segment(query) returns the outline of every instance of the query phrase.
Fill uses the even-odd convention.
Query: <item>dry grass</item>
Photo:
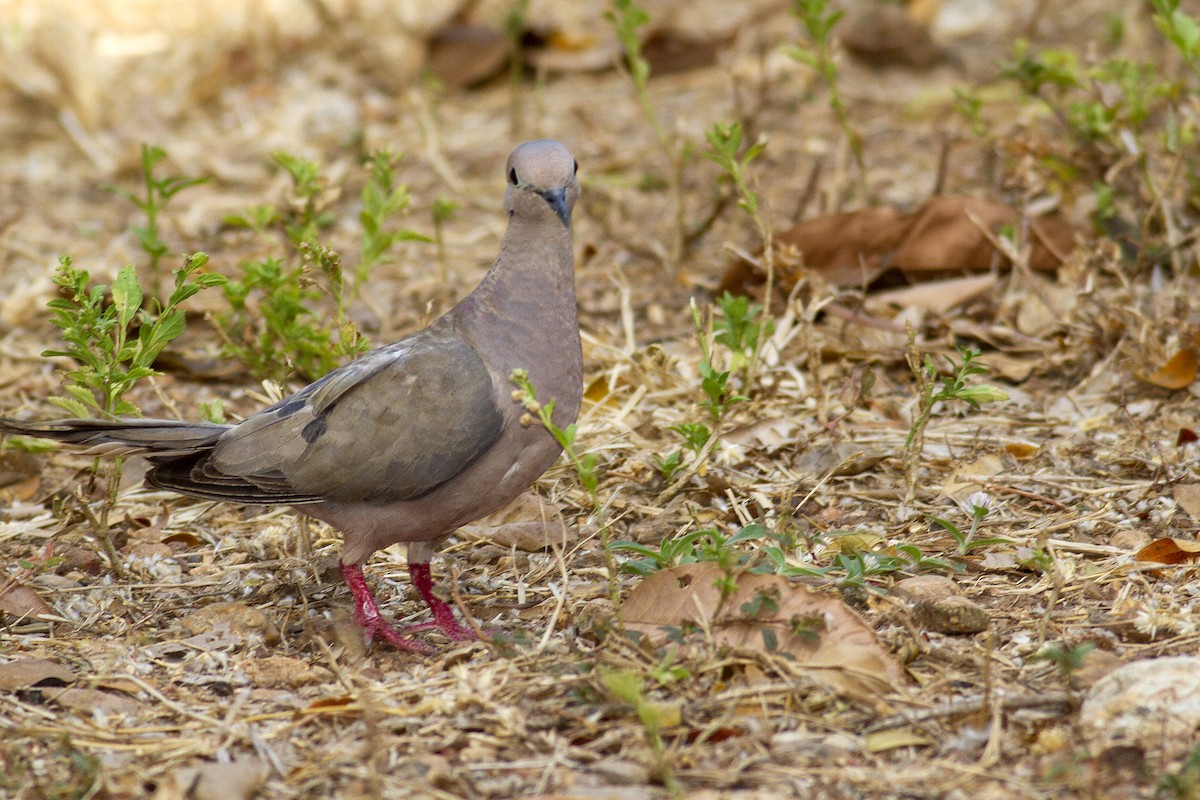
[[[665,192],[645,187],[668,169],[624,77],[612,72],[555,76],[527,93],[523,131],[509,130],[510,97],[503,81],[465,94],[384,90],[317,42],[295,63],[224,88],[210,109],[191,109],[154,133],[184,171],[217,179],[179,196],[167,232],[179,251],[206,250],[219,270],[261,253],[262,242],[216,227],[222,214],[279,199],[282,184],[262,164],[279,147],[317,156],[346,187],[334,210],[349,221],[362,179],[353,148],[390,145],[407,153],[401,172],[415,196],[411,226],[429,231],[427,210],[439,195],[463,204],[447,227],[449,286],[437,283],[432,246],[405,245],[395,264],[382,268],[352,312],[376,343],[413,329],[471,287],[493,256],[502,225],[500,164],[517,137],[556,136],[576,151],[585,188],[577,223],[579,293],[589,391],[578,441],[599,458],[604,519],[613,538],[652,543],[706,525],[730,532],[753,520],[796,533],[821,565],[834,561],[833,531],[853,531],[877,554],[911,543],[927,554],[953,558],[953,542],[930,519],[966,520],[956,503],[970,483],[997,498],[983,533],[1013,542],[971,553],[953,581],[986,611],[989,629],[976,635],[938,634],[888,589],[915,570],[873,577],[868,588],[817,584],[857,609],[915,680],[871,695],[841,693],[764,651],[721,651],[699,636],[669,651],[615,633],[595,510],[566,465],[552,469],[537,489],[571,531],[565,547],[525,553],[496,533],[452,541],[434,571],[458,576],[457,600],[500,641],[446,645],[433,658],[362,648],[347,617],[348,595],[336,577],[337,537],[286,512],[208,504],[141,490],[132,464],[113,517],[128,579],[116,580],[87,530],[52,513],[52,499],[89,482],[90,460],[58,452],[41,458],[1,494],[0,567],[51,604],[53,619],[0,618],[0,661],[46,658],[72,674],[0,687],[0,795],[20,797],[238,797],[262,779],[267,797],[666,797],[670,787],[694,797],[1146,797],[1178,763],[1154,752],[1132,773],[1088,759],[1074,713],[1083,689],[1105,665],[1196,650],[1193,568],[1144,569],[1130,554],[1151,537],[1195,538],[1197,523],[1173,499],[1173,487],[1199,482],[1196,445],[1177,442],[1180,429],[1196,428],[1196,388],[1168,391],[1140,380],[1195,337],[1200,320],[1192,244],[1180,249],[1191,271],[1132,273],[1110,241],[1085,245],[1058,276],[1000,275],[991,294],[944,314],[863,306],[862,294],[807,285],[778,307],[777,342],[748,400],[734,408],[710,463],[669,499],[653,461],[678,446],[669,426],[699,418],[698,352],[687,302],[697,286],[715,286],[729,245],[753,250],[752,228],[730,206],[694,245],[679,281],[665,277],[660,260],[670,213]],[[86,160],[43,100],[0,103],[0,225],[0,411],[44,417],[61,378],[38,354],[57,342],[43,310],[55,258],[64,251],[101,277],[140,259],[125,203],[94,188],[101,178],[132,185],[128,157]],[[833,120],[802,69],[756,53],[795,31],[775,13],[726,46],[720,65],[653,80],[652,97],[670,127],[698,142],[709,125],[745,114],[770,142],[753,172],[775,226],[789,225],[817,159],[824,164],[806,213],[838,208],[857,183]],[[951,86],[1007,52],[1006,33],[973,42],[969,61],[920,73],[847,65],[843,89],[863,130],[873,199],[916,205],[934,183]],[[913,400],[903,322],[917,328],[922,351],[944,354],[955,340],[978,341],[1011,400],[979,411],[941,408],[930,423],[911,501],[901,457]],[[221,397],[235,416],[260,406],[261,388],[243,379],[204,380],[220,345],[199,313],[178,350],[184,365],[136,392],[145,414],[195,416],[200,402]],[[425,610],[407,589],[402,553],[382,552],[368,566],[386,610],[402,621]],[[659,754],[636,711],[606,687],[605,669],[646,676],[648,697],[667,718]],[[945,170],[950,189],[997,193],[985,146],[963,137]],[[1080,48],[1100,31],[1110,3],[1043,12],[1042,31]],[[684,177],[689,219],[703,220],[719,194],[715,167],[696,158]],[[1032,656],[1045,646],[1090,643],[1103,653],[1071,681]],[[996,123],[1002,146],[1037,142],[1043,122],[1012,113]],[[1036,179],[1016,158],[998,171],[1018,198]],[[355,228],[345,223],[329,233],[334,248],[355,252]],[[67,560],[31,575],[18,564],[55,552]],[[1050,556],[1040,570],[1016,562],[1039,547]],[[875,378],[862,404],[854,402],[866,370]],[[675,681],[652,681],[670,666],[685,670]],[[136,141],[127,120],[116,139]],[[641,580],[622,575],[623,594]]]

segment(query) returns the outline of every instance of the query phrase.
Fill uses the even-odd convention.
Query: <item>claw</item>
[[[361,565],[339,563],[339,570],[354,599],[354,620],[362,629],[368,643],[378,638],[398,649],[425,655],[436,652],[428,645],[403,634],[435,629],[440,631],[452,641],[464,641],[478,638],[476,632],[458,622],[450,605],[433,594],[433,583],[429,562],[410,563],[409,568],[410,580],[430,608],[434,617],[432,621],[404,627],[399,629],[385,620],[365,579]]]

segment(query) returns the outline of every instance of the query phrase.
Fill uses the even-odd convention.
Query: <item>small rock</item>
[[[270,656],[246,660],[241,665],[251,683],[258,687],[273,688],[298,688],[302,686],[326,682],[332,677],[331,673],[323,668],[314,666],[303,660],[285,656]]]
[[[264,763],[249,759],[240,759],[229,763],[217,762],[203,763],[196,766],[180,769],[169,776],[167,786],[179,793],[162,794],[165,797],[186,797],[198,800],[248,800],[259,793],[267,777],[267,768]]]
[[[928,630],[946,634],[974,634],[988,629],[990,621],[987,611],[981,606],[968,598],[960,596],[953,596],[935,600],[921,600],[914,605],[914,618],[918,625]]]
[[[858,738],[844,733],[818,733],[810,731],[783,731],[772,736],[769,745],[772,758],[781,761],[806,761],[826,763],[861,754],[864,750],[863,745]]]
[[[1122,666],[1096,682],[1088,692],[1080,708],[1079,719],[1090,752],[1098,757],[1109,751],[1134,747],[1166,759],[1182,758],[1193,748],[1196,729],[1200,726],[1200,656],[1180,656],[1139,660]]]
[[[1149,544],[1152,539],[1151,535],[1146,531],[1134,529],[1126,529],[1115,532],[1109,542],[1113,547],[1117,547],[1132,552],[1136,552]]]
[[[927,574],[904,579],[898,582],[892,589],[893,594],[911,603],[922,601],[936,601],[947,597],[960,596],[962,592],[959,586],[950,578],[940,575]]]
[[[240,602],[222,602],[206,606],[182,619],[181,624],[185,632],[191,635],[227,630],[245,640],[256,639],[266,644],[277,644],[280,640],[280,636],[265,613]]]
[[[634,761],[626,759],[616,759],[599,762],[590,766],[590,771],[603,779],[606,783],[638,786],[645,785],[650,782],[650,774],[647,767]]]

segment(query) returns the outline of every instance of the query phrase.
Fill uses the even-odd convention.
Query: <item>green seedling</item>
[[[1047,645],[1030,657],[1030,660],[1049,662],[1055,666],[1061,679],[1066,680],[1075,672],[1082,668],[1087,655],[1097,647],[1094,642],[1085,642],[1074,647],[1067,647],[1060,645]]]
[[[85,417],[96,415],[111,418],[120,415],[137,415],[140,411],[124,397],[138,381],[159,374],[152,365],[163,349],[184,331],[185,320],[182,304],[204,288],[224,284],[224,278],[218,274],[201,272],[208,259],[205,253],[195,253],[175,273],[175,287],[164,306],[151,299],[152,310],[143,310],[143,291],[132,264],[122,268],[112,285],[91,285],[89,272],[74,266],[70,257],[61,257],[54,281],[65,296],[52,299],[47,305],[53,311],[52,322],[62,331],[65,348],[44,351],[43,356],[66,356],[77,362],[78,367],[66,374],[65,397],[50,398],[50,402],[74,416]]]
[[[861,135],[851,121],[848,109],[840,94],[839,83],[839,69],[834,57],[834,30],[844,15],[844,11],[830,11],[831,0],[792,0],[791,13],[801,21],[809,40],[808,45],[789,48],[786,52],[790,57],[814,70],[825,85],[830,95],[829,104],[843,132],[859,170],[861,196],[866,197],[866,173]]]
[[[915,346],[915,332],[910,331],[906,358],[916,381],[917,403],[909,433],[904,446],[904,455],[910,498],[915,489],[917,463],[923,448],[925,431],[937,403],[959,401],[977,409],[983,404],[1005,400],[1009,397],[1005,392],[991,385],[972,383],[975,377],[987,372],[988,368],[975,360],[981,355],[978,349],[955,345],[961,361],[948,357],[949,372],[938,380],[939,371],[931,356],[926,354],[923,359]]]
[[[509,69],[508,76],[510,95],[510,129],[514,138],[522,138],[524,97],[523,86],[523,73],[525,61],[524,35],[527,27],[529,0],[514,0],[505,17],[504,27],[508,48]]]
[[[115,186],[104,187],[110,191],[129,200],[145,215],[146,221],[144,225],[133,226],[131,230],[137,238],[143,250],[149,258],[149,274],[155,282],[153,293],[156,297],[159,293],[158,281],[160,260],[169,252],[169,248],[160,235],[159,218],[173,197],[185,189],[206,182],[208,178],[177,175],[156,177],[154,173],[160,162],[168,156],[165,150],[142,143],[140,151],[144,196]]]
[[[598,494],[599,481],[597,456],[593,453],[580,453],[576,446],[577,426],[575,422],[561,428],[553,420],[554,398],[544,403],[538,400],[536,390],[526,369],[515,369],[510,376],[510,381],[517,387],[513,397],[523,404],[530,416],[522,420],[522,424],[540,423],[553,437],[574,469],[580,483],[589,497],[598,520],[600,536],[605,559],[610,599],[617,611],[618,625],[620,625],[620,591],[617,565],[614,556],[604,509]]]
[[[1155,13],[1154,20],[1159,30],[1176,49],[1194,73],[1200,76],[1200,21],[1179,10],[1180,0],[1150,0],[1150,4]]]
[[[958,555],[965,555],[974,549],[997,544],[1008,544],[1010,540],[1000,537],[974,538],[979,526],[990,514],[994,506],[994,499],[985,492],[975,492],[967,498],[964,507],[970,519],[970,527],[965,535],[958,526],[944,518],[933,518],[932,522],[950,534],[956,543],[956,551]]]
[[[406,184],[396,184],[395,170],[401,156],[391,151],[384,149],[368,155],[369,177],[361,195],[362,207],[359,216],[362,232],[359,264],[355,268],[354,277],[356,290],[367,280],[375,266],[390,262],[390,252],[396,243],[408,241],[432,241],[427,237],[410,230],[395,227],[391,222],[408,210],[410,198]],[[435,203],[434,218],[436,224],[438,207]]]
[[[50,398],[50,402],[73,416],[110,418],[140,414],[138,408],[124,396],[141,380],[159,374],[152,366],[159,353],[184,330],[185,320],[182,304],[204,288],[224,283],[223,276],[199,271],[207,264],[207,254],[195,253],[175,273],[175,288],[164,306],[152,298],[150,310],[143,309],[143,291],[132,264],[121,269],[111,286],[91,285],[88,271],[75,267],[69,257],[62,256],[54,280],[64,295],[49,301],[53,323],[61,329],[65,348],[45,351],[42,355],[70,357],[78,366],[66,374],[65,396]],[[122,461],[119,457],[103,463],[109,490],[97,516],[80,495],[79,510],[88,520],[93,534],[99,539],[118,578],[125,574],[109,532],[108,518],[117,496]],[[102,468],[99,458],[93,464],[93,474],[98,474]]]
[[[331,225],[335,217],[324,208],[330,195],[326,181],[321,175],[319,166],[316,162],[282,151],[272,153],[272,160],[291,176],[294,200],[281,215],[288,238],[297,246],[305,242],[316,242],[320,230]]]
[[[431,214],[434,233],[434,240],[439,268],[439,279],[444,282],[448,279],[447,259],[445,246],[444,231],[445,224],[451,219],[459,207],[459,203],[448,198],[438,197],[431,206]]]
[[[656,460],[657,467],[667,480],[675,479],[659,496],[657,502],[662,503],[680,489],[683,485],[705,462],[718,441],[717,431],[731,407],[747,399],[735,389],[728,370],[719,370],[713,366],[712,342],[714,337],[711,314],[706,324],[698,307],[693,300],[691,310],[701,354],[698,368],[702,398],[699,404],[707,413],[707,422],[689,422],[670,428],[683,439],[684,447]],[[689,461],[684,462],[684,451],[690,451],[693,455]]]
[[[599,675],[604,687],[618,700],[632,707],[642,725],[652,755],[655,776],[668,790],[673,798],[683,796],[683,790],[668,761],[662,735],[663,729],[678,724],[680,720],[680,704],[676,702],[655,702],[647,696],[645,682],[642,677],[628,670],[600,669]]]
[[[748,385],[751,366],[760,352],[763,340],[771,335],[775,321],[766,315],[761,304],[751,303],[749,297],[735,296],[726,291],[718,301],[722,313],[714,322],[714,341],[726,347],[730,354],[730,371],[742,373],[743,385]]]
[[[624,63],[632,81],[638,102],[672,170],[666,184],[670,192],[673,212],[673,221],[667,257],[669,271],[673,273],[680,268],[687,242],[683,185],[683,181],[692,150],[691,144],[677,136],[671,135],[661,120],[648,90],[651,68],[643,53],[641,40],[638,31],[650,22],[650,16],[631,0],[611,0],[609,10],[603,14],[612,27],[624,53]]]

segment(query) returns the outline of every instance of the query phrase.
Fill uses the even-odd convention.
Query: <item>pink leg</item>
[[[429,654],[433,652],[432,648],[421,642],[404,636],[383,618],[363,574],[362,565],[339,563],[339,569],[354,599],[354,620],[361,627],[368,642],[377,637],[399,649],[420,654]]]
[[[450,605],[433,594],[433,582],[429,562],[411,562],[408,568],[411,582],[431,609],[434,617],[434,621],[413,626],[408,630],[420,630],[435,628],[454,641],[477,639],[476,633],[458,622]]]

